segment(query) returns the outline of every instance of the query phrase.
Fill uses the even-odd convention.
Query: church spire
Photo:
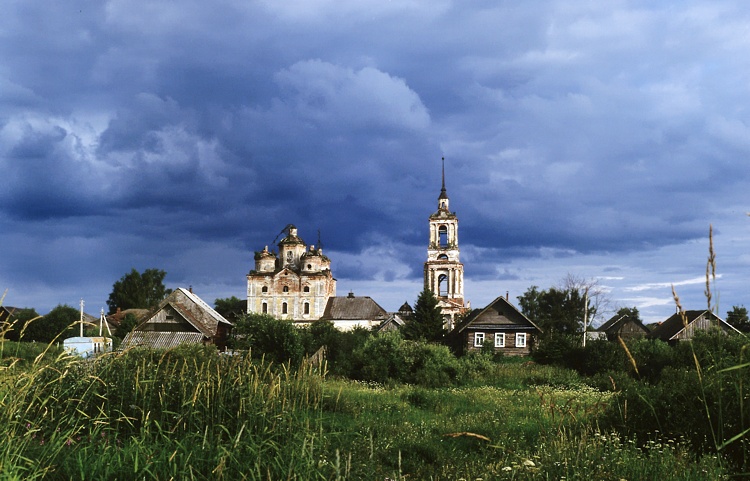
[[[438,199],[438,205],[439,209],[448,210],[449,200],[446,189],[445,184],[445,160],[442,156],[442,186],[440,195]]]

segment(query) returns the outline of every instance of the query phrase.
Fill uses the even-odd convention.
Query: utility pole
[[[583,341],[583,346],[585,349],[586,343],[587,334],[588,318],[587,320],[588,312],[588,286],[585,290],[584,299],[584,318]]]

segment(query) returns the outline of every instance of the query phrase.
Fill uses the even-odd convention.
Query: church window
[[[262,308],[261,310],[263,314],[267,314],[268,312],[268,304],[265,302],[262,303]]]
[[[448,243],[448,229],[446,225],[441,225],[438,229],[438,235],[439,239],[438,240],[439,247],[447,247]]]
[[[438,260],[442,260],[445,261],[449,260],[447,255],[445,254],[440,254],[437,258]]]
[[[304,286],[303,291],[307,293],[310,292],[310,287],[308,286]]]
[[[444,274],[443,274],[438,277],[437,294],[439,297],[443,297],[447,295],[447,291],[448,277]]]
[[[495,333],[494,345],[496,348],[500,348],[505,347],[505,333]]]
[[[288,305],[285,301],[283,304],[282,302],[282,314],[288,314]]]
[[[526,333],[517,333],[516,336],[516,347],[526,347]]]
[[[309,315],[310,313],[310,306],[309,302],[305,302],[304,305],[304,313],[305,315]]]
[[[289,287],[287,286],[283,286],[282,292],[283,291],[285,293],[289,292]]]
[[[485,337],[485,333],[481,332],[476,332],[474,338],[474,347],[482,347],[484,343]]]
[[[268,292],[268,288],[267,286],[263,286],[261,290],[262,293],[266,293]]]
[[[310,264],[308,264],[307,267],[308,270],[311,270],[312,269],[312,265]]]

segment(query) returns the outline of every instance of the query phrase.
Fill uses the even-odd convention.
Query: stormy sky
[[[476,308],[507,292],[513,300],[533,284],[546,290],[569,275],[597,282],[611,300],[604,317],[620,306],[637,307],[647,323],[662,320],[674,312],[673,284],[685,309],[703,309],[709,225],[713,225],[717,267],[713,300],[722,316],[734,305],[749,305],[750,212],[750,10],[743,1],[528,1],[302,0],[212,1],[70,0],[66,2],[7,0],[0,19],[0,293],[7,289],[6,305],[35,307],[42,314],[61,303],[76,306],[81,297],[95,314],[104,304],[114,282],[131,269],[165,269],[167,287],[191,287],[210,304],[218,297],[243,296],[254,251],[271,244],[286,224],[294,223],[307,243],[320,243],[332,261],[339,294],[369,295],[390,311],[418,296],[426,254],[428,215],[436,210],[443,155],[451,207],[459,217],[461,258],[465,266],[466,296]]]

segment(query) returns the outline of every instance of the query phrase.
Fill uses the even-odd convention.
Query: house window
[[[310,292],[310,287],[308,286],[304,286],[303,291],[307,293]]]
[[[505,333],[495,333],[494,346],[497,348],[501,348],[505,347]]]
[[[526,347],[526,333],[516,333],[516,347]]]
[[[268,292],[268,288],[267,286],[263,286],[261,290],[262,293],[266,293]]]
[[[289,292],[289,288],[288,286],[284,286],[282,290],[282,291],[286,293],[287,292]]]
[[[310,313],[310,306],[309,302],[305,302],[304,305],[304,313],[305,315],[309,315]]]
[[[282,314],[288,314],[288,305],[285,301],[283,304],[282,302]]]
[[[267,314],[268,312],[268,304],[265,302],[263,302],[262,305],[262,312],[263,314]]]
[[[474,342],[474,347],[482,347],[484,343],[485,339],[485,333],[481,332],[477,332],[475,333]]]

